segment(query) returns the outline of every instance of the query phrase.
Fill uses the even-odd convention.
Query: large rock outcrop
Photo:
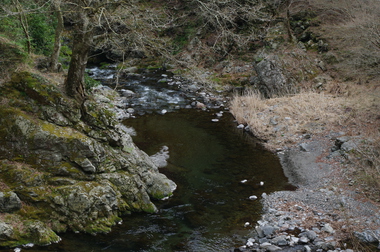
[[[282,96],[289,93],[294,93],[294,87],[293,85],[286,76],[281,66],[279,58],[276,56],[267,56],[257,63],[253,65],[257,75],[250,79],[251,84],[258,89],[261,94],[268,98],[279,96]]]
[[[11,246],[27,242],[45,244],[60,241],[56,233],[67,230],[82,231],[91,233],[108,232],[121,215],[134,211],[155,212],[157,209],[150,199],[160,199],[170,196],[176,187],[175,183],[159,172],[147,154],[137,148],[134,144],[125,126],[119,123],[110,108],[110,104],[99,104],[90,97],[80,106],[60,93],[57,87],[49,83],[41,76],[26,72],[15,74],[10,82],[2,87],[0,98],[2,105],[0,109],[0,213],[0,246]]]

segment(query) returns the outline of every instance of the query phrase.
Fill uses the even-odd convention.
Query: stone
[[[379,238],[377,237],[380,237],[380,228],[377,232],[373,230],[366,230],[362,232],[354,232],[355,237],[356,237],[360,240],[365,243],[371,243],[380,242]]]
[[[315,232],[311,230],[309,231],[307,231],[300,233],[299,237],[307,237],[309,240],[314,241],[317,237],[317,236],[316,232]]]
[[[301,238],[300,236],[299,242],[305,244],[306,244],[310,241],[306,236],[302,236]]]
[[[13,227],[9,225],[4,222],[0,221],[0,239],[3,240],[11,239],[13,235],[14,231],[13,232]]]
[[[150,157],[150,158],[153,162],[158,168],[162,168],[168,165],[167,160],[170,156],[169,155],[169,149],[167,146],[163,146],[160,151],[155,154],[151,156]]]
[[[87,233],[108,232],[120,219],[119,215],[133,211],[154,213],[157,209],[151,200],[170,197],[176,188],[176,184],[161,173],[146,153],[137,148],[133,142],[129,132],[117,119],[116,112],[111,109],[113,101],[120,102],[117,92],[109,88],[94,89],[98,102],[90,96],[83,104],[82,112],[77,104],[64,96],[51,84],[39,83],[44,77],[29,73],[22,73],[9,84],[4,84],[0,97],[5,95],[21,102],[16,107],[0,105],[0,178],[10,192],[0,192],[0,211],[12,214],[21,209],[20,197],[28,206],[28,211],[23,215],[24,227],[22,237],[12,237],[14,246],[31,242],[36,244],[45,245],[60,239],[51,229],[63,232],[68,229]],[[0,246],[4,245],[2,238],[18,234],[20,230],[14,230],[10,223],[0,223]],[[16,97],[21,91],[31,95],[29,96]],[[41,219],[36,222],[35,216]],[[18,160],[11,162],[6,159]]]
[[[270,243],[262,243],[264,244],[260,244],[260,248],[265,249],[267,251],[277,251],[281,250],[281,248]]]
[[[326,223],[322,228],[321,230],[328,233],[332,234],[336,232],[334,230],[329,223]]]
[[[346,151],[344,152],[349,152],[358,148],[358,145],[357,140],[348,140],[350,141],[344,142],[341,146],[341,150]]]
[[[14,212],[20,210],[22,206],[21,204],[21,200],[19,198],[16,193],[12,192],[0,192],[0,212],[3,213],[7,212],[8,213]]]
[[[280,59],[276,56],[269,56],[262,60],[258,63],[253,66],[257,74],[257,78],[254,81],[259,90],[265,97],[269,98],[275,96],[280,96],[284,94],[289,92],[291,85],[283,73],[282,67],[280,65]]]
[[[280,246],[284,246],[288,245],[288,240],[287,242],[286,237],[285,235],[282,235],[278,236],[272,239],[272,243],[277,245]]]
[[[138,72],[138,68],[136,67],[129,67],[127,68],[126,68],[122,70],[124,74],[125,73],[137,73]]]
[[[250,247],[254,246],[255,240],[254,238],[249,238],[247,241],[246,246]]]
[[[276,229],[275,227],[269,225],[265,225],[262,229],[265,236],[269,237],[273,235]]]
[[[57,234],[40,221],[35,221],[33,222],[28,224],[27,228],[31,234],[34,240],[34,243],[40,245],[50,245],[50,244],[59,242],[61,239]]]
[[[123,97],[131,98],[132,97],[136,95],[135,92],[134,92],[130,90],[121,89],[120,92]]]

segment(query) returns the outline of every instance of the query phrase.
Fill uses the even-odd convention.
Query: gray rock
[[[309,147],[307,143],[301,143],[300,145],[299,143],[300,150],[306,152],[310,151]]]
[[[326,223],[322,228],[321,230],[328,233],[332,234],[336,232],[334,230],[329,223]]]
[[[4,222],[0,221],[0,239],[7,240],[11,238],[12,238],[14,231],[13,232],[13,227],[9,225]]]
[[[0,192],[0,212],[4,213],[5,212],[9,213],[20,210],[21,208],[21,201],[15,192],[9,192],[3,193],[5,192]]]
[[[306,237],[310,240],[313,241],[315,240],[317,236],[316,232],[312,231],[308,231],[300,233],[299,237]]]
[[[276,229],[275,227],[269,225],[265,225],[262,229],[263,230],[263,234],[268,237],[272,236]]]
[[[279,246],[284,246],[288,245],[288,240],[287,242],[286,237],[285,235],[282,235],[278,236],[274,238],[273,238],[271,242],[274,244],[278,245]]]
[[[273,57],[268,57],[264,59],[255,65],[254,68],[257,74],[257,79],[255,79],[256,84],[258,87],[261,93],[267,97],[271,97],[288,93],[292,85],[288,81],[284,74],[279,62],[281,62],[277,56],[271,56]]]
[[[341,150],[346,151],[344,152],[349,152],[358,148],[358,144],[357,141],[359,140],[355,140],[354,139],[350,140],[346,142],[344,142],[341,146]]]
[[[341,148],[342,144],[350,140],[352,138],[348,136],[342,136],[337,138],[336,137],[335,144],[338,148],[339,149]]]
[[[261,226],[256,226],[255,229],[258,235],[258,237],[263,238],[265,236],[263,230]]]
[[[88,158],[83,158],[81,159],[74,159],[73,161],[79,165],[84,171],[90,173],[94,173],[96,172],[96,168],[91,162]]]
[[[61,239],[58,235],[43,223],[40,221],[35,221],[33,222],[28,224],[27,228],[34,238],[34,243],[41,245],[50,245],[50,244],[59,242]]]
[[[362,232],[354,232],[354,235],[360,240],[365,243],[371,243],[380,242],[380,229],[376,230],[366,230]]]
[[[137,67],[130,67],[123,69],[123,73],[137,73],[138,69]]]
[[[265,249],[267,251],[276,251],[281,250],[281,248],[270,243],[262,243],[264,244],[260,244],[260,248]]]
[[[160,151],[155,154],[150,156],[150,158],[157,167],[160,168],[167,166],[167,160],[169,157],[169,151],[167,146],[163,146]]]
[[[307,244],[310,240],[305,236],[302,237],[301,236],[299,242],[305,244]]]

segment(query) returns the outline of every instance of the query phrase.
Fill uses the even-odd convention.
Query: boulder
[[[282,70],[279,58],[276,56],[268,56],[253,66],[255,70],[258,77],[250,79],[255,82],[253,83],[264,96],[268,98],[276,96],[281,96],[288,93],[293,89],[293,85],[288,80]]]
[[[0,192],[0,211],[1,213],[8,212],[8,213],[20,210],[21,208],[21,201],[15,192],[9,192],[3,193],[5,192]]]
[[[150,199],[164,199],[171,196],[176,187],[175,183],[159,172],[157,167],[146,153],[137,148],[133,142],[128,129],[118,121],[112,105],[112,99],[117,98],[117,92],[106,88],[96,89],[98,100],[90,96],[80,107],[73,101],[60,94],[57,88],[39,76],[25,72],[15,75],[10,83],[4,85],[0,95],[0,99],[10,101],[0,108],[0,178],[8,192],[0,192],[0,211],[12,215],[11,221],[0,225],[0,246],[14,246],[27,242],[43,245],[59,241],[58,233],[68,229],[90,233],[109,232],[122,215],[134,211],[143,211],[151,213],[158,210]]]

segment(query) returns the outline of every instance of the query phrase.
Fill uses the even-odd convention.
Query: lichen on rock
[[[0,219],[0,246],[14,246],[31,242],[44,245],[60,240],[56,233],[69,230],[92,233],[109,232],[111,228],[124,214],[136,211],[154,212],[158,210],[150,199],[161,199],[171,196],[176,187],[175,183],[159,172],[147,154],[137,148],[124,126],[120,124],[111,109],[112,105],[103,100],[100,106],[91,96],[80,106],[59,92],[58,88],[42,77],[28,72],[15,73],[11,81],[5,85],[0,95],[1,101],[10,101],[0,108],[0,182],[7,191],[0,192],[0,210],[3,214]]]

